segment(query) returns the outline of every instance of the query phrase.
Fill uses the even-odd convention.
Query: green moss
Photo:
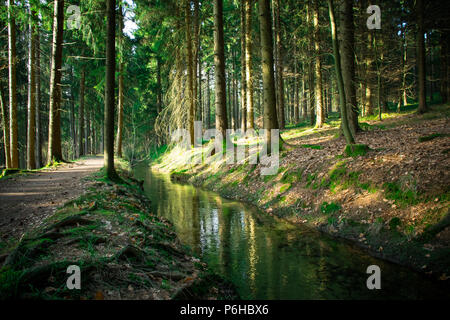
[[[396,230],[397,228],[397,227],[401,225],[401,220],[397,217],[393,217],[389,222],[390,229],[392,230]]]
[[[340,205],[333,202],[329,203],[327,202],[323,202],[320,209],[322,213],[327,214],[327,215],[338,211],[342,208],[341,207]]]
[[[347,145],[345,148],[344,153],[349,157],[354,157],[363,156],[367,154],[367,153],[370,149],[367,145],[361,144],[355,144],[351,145]]]
[[[430,135],[419,137],[418,140],[419,142],[423,142],[430,141],[436,138],[441,137],[449,137],[450,135],[450,134],[435,133]]]
[[[300,146],[303,148],[307,148],[320,150],[321,148],[322,150],[322,146],[318,145],[305,144]]]
[[[414,205],[418,203],[419,199],[418,194],[414,191],[410,189],[403,190],[401,186],[396,182],[383,183],[383,186],[387,199],[394,200],[396,204],[403,205]]]
[[[291,188],[291,184],[289,182],[288,184],[284,184],[283,187],[282,185],[279,191],[280,193],[284,193],[285,192]]]

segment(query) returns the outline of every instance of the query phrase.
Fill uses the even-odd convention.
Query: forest
[[[450,182],[448,153],[450,149],[450,2],[435,0],[304,0],[0,0],[0,264],[0,299],[285,299],[398,299],[449,298],[450,262]],[[82,285],[70,288],[66,268],[81,265]],[[387,286],[369,285],[369,268],[378,265]],[[268,163],[276,168],[266,175]]]

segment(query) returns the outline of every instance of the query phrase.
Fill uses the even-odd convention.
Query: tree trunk
[[[274,20],[274,25],[276,41],[276,76],[277,86],[276,84],[277,92],[276,97],[277,101],[277,105],[279,126],[280,130],[285,128],[285,114],[284,91],[283,66],[283,55],[281,37],[280,9],[280,0],[273,0]]]
[[[447,89],[449,80],[448,77],[447,73],[448,65],[447,67],[448,61],[448,48],[449,44],[448,41],[450,40],[446,33],[442,32],[440,36],[440,43],[441,49],[440,53],[441,71],[440,92],[442,99],[442,103],[447,103],[448,101]]]
[[[119,65],[118,88],[118,115],[117,134],[116,151],[118,157],[122,157],[122,150],[123,128],[124,104],[123,99],[124,101],[124,67],[123,56],[124,52],[123,47],[123,18],[122,5],[119,8],[119,42],[120,58]]]
[[[193,147],[194,143],[194,120],[195,104],[194,81],[194,74],[192,42],[191,31],[191,17],[190,0],[186,0],[185,7],[185,22],[186,44],[186,53],[188,77],[187,80],[187,91],[188,89],[187,97],[187,101],[189,109],[188,112],[188,129],[190,136],[190,143]]]
[[[316,127],[321,128],[325,122],[323,100],[322,75],[322,66],[320,54],[320,44],[319,21],[319,13],[318,0],[314,0],[313,7],[313,13],[314,35],[315,63],[314,62],[315,82],[315,88],[314,92],[316,103]]]
[[[353,135],[350,129],[347,112],[348,110],[345,106],[347,105],[346,98],[346,94],[343,77],[341,64],[341,60],[339,48],[339,43],[337,37],[336,28],[336,24],[334,15],[333,0],[327,0],[328,2],[330,20],[331,32],[333,46],[333,50],[335,61],[335,66],[338,85],[340,96],[341,113],[342,125],[343,130],[347,145],[348,144],[353,144],[355,143]]]
[[[81,69],[80,79],[79,104],[79,119],[78,142],[78,156],[80,157],[84,155],[85,155],[85,132],[84,121],[85,123],[84,115],[85,107],[84,109],[85,95],[85,70],[83,66]]]
[[[194,96],[193,96],[195,108],[195,121],[201,121],[201,114],[200,101],[198,97],[199,87],[198,82],[199,76],[198,78],[199,62],[200,38],[200,33],[199,10],[199,0],[194,0],[194,22],[193,26],[194,38],[193,63],[193,69],[194,73],[193,82],[193,92]]]
[[[210,120],[211,116],[210,112],[211,100],[211,96],[210,91],[211,93],[210,86],[210,70],[208,70],[207,75],[207,97],[205,115],[206,125],[206,129],[209,129],[211,126],[211,122]]]
[[[74,92],[73,88],[70,88],[70,127],[72,139],[73,146],[72,147],[72,156],[74,160],[76,158],[77,150],[77,144],[76,127],[75,106],[75,101]],[[70,83],[74,83],[73,71],[73,67],[71,65],[70,74]]]
[[[247,126],[247,103],[246,94],[247,90],[246,71],[246,63],[245,59],[246,55],[246,31],[245,33],[246,27],[246,16],[245,12],[246,0],[241,0],[240,12],[241,18],[240,24],[241,30],[241,129],[246,132]]]
[[[426,78],[425,55],[424,32],[424,15],[423,17],[424,5],[423,0],[417,0],[416,3],[417,25],[417,33],[416,37],[417,47],[417,62],[418,76],[419,102],[418,113],[423,113],[427,111],[426,96]]]
[[[297,67],[298,69],[297,54],[297,50],[296,41],[295,41],[294,46],[294,123],[297,124],[299,123],[299,101],[298,76],[298,72]],[[296,39],[294,36],[294,40],[297,40]]]
[[[38,168],[43,167],[42,148],[42,139],[43,133],[42,135],[41,108],[41,92],[40,69],[40,44],[39,25],[36,30],[36,40],[35,59],[36,63],[35,78],[35,88],[36,110],[36,137],[36,164]]]
[[[64,15],[64,0],[54,0],[54,7],[53,30],[52,56],[51,57],[52,61],[51,65],[50,84],[49,122],[49,131],[48,154],[48,164],[51,164],[56,161],[62,161],[63,159],[61,145],[61,123],[60,119],[61,97],[61,78],[63,39]]]
[[[116,56],[115,51],[115,6],[116,0],[106,0],[107,26],[106,51],[106,63],[105,86],[105,97],[104,120],[104,163],[107,178],[112,179],[117,179],[117,174],[114,167],[114,136],[115,96],[114,92],[115,86],[115,67],[116,65],[115,60]]]
[[[5,98],[5,94],[2,81],[0,81],[0,100],[1,112],[3,123],[2,121],[3,133],[4,142],[5,156],[5,160],[6,168],[8,169],[12,168],[11,165],[10,139],[9,125],[9,121],[7,107]]]
[[[271,129],[278,129],[278,123],[276,106],[275,83],[273,65],[274,67],[273,48],[273,40],[270,7],[270,0],[258,0],[259,6],[259,18],[261,42],[262,72],[264,92],[264,120],[265,138],[267,146],[267,150],[270,155],[271,151]]]
[[[214,53],[215,71],[215,75],[216,119],[216,128],[222,135],[225,140],[228,125],[226,107],[226,98],[225,67],[224,44],[223,15],[223,0],[214,0]]]
[[[34,11],[31,13],[29,28],[29,34],[30,40],[29,44],[28,71],[28,118],[27,143],[27,169],[31,170],[36,168],[35,150],[36,120],[36,108],[35,85],[36,77],[35,73],[36,67],[35,62],[36,52],[36,36],[33,18],[34,19],[35,15]]]
[[[368,32],[367,35],[366,59],[366,75],[365,98],[365,115],[374,115],[374,109],[372,93],[373,81],[372,76],[373,78],[373,60],[372,56],[373,42],[373,37],[371,32]]]
[[[245,0],[245,42],[246,48],[245,52],[246,78],[246,102],[248,113],[248,128],[254,129],[254,112],[253,89],[253,82],[252,59],[252,0]]]
[[[355,83],[355,55],[354,32],[353,1],[354,0],[344,0],[342,8],[341,20],[342,32],[342,38],[340,50],[342,54],[341,56],[342,74],[346,97],[348,121],[350,129],[354,136],[359,129],[358,120],[358,112]]]
[[[16,51],[16,31],[15,20],[12,14],[13,6],[13,0],[8,0],[8,17],[9,21],[8,26],[8,49],[9,83],[9,103],[10,111],[9,113],[10,119],[9,123],[10,127],[10,146],[11,168],[19,168],[18,136],[17,109],[16,64],[17,60]]]

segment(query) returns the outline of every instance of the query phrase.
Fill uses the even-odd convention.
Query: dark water
[[[449,290],[440,283],[428,281],[418,274],[407,269],[371,257],[353,246],[331,239],[312,230],[297,227],[285,222],[276,220],[251,206],[225,199],[215,193],[202,190],[189,185],[171,183],[169,176],[152,172],[148,166],[141,165],[135,169],[135,177],[145,180],[145,191],[152,201],[153,210],[173,223],[182,242],[201,255],[213,270],[234,283],[243,299],[406,299],[429,298],[450,299]],[[368,290],[366,285],[367,277],[366,270],[369,265],[378,265],[381,269],[381,290]]]

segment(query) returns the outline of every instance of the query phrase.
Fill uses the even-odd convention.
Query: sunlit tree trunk
[[[222,134],[225,139],[226,136],[226,130],[228,126],[226,107],[226,94],[225,71],[224,41],[223,18],[223,0],[214,0],[214,51],[215,73],[215,95],[216,99],[215,103],[216,107],[216,129]]]
[[[209,129],[211,126],[211,122],[210,120],[211,116],[210,112],[211,100],[210,79],[210,70],[208,70],[207,75],[207,99],[205,109],[206,107],[205,114],[205,122],[206,129]]]
[[[262,72],[264,91],[264,129],[266,129],[266,137],[265,137],[268,153],[271,153],[271,129],[278,129],[278,123],[276,105],[274,70],[273,45],[273,41],[271,17],[270,10],[270,0],[258,0],[259,8],[259,18],[261,43]]]
[[[347,105],[346,98],[346,94],[343,77],[341,64],[341,60],[339,48],[339,43],[337,37],[335,16],[334,15],[333,0],[327,0],[329,9],[330,22],[334,56],[336,73],[339,91],[340,99],[341,111],[342,127],[347,144],[353,144],[355,143],[353,135],[350,129],[347,112],[348,110],[345,106]]]
[[[199,71],[200,41],[200,31],[199,8],[199,0],[194,0],[194,14],[193,29],[194,35],[193,40],[193,70],[194,74],[193,85],[193,92],[194,96],[193,96],[195,108],[195,120],[200,122],[202,117],[201,114],[200,102],[198,92],[199,94],[199,76],[198,69]]]
[[[60,110],[61,106],[61,77],[62,59],[63,39],[64,17],[64,0],[54,0],[54,7],[53,30],[52,56],[51,57],[52,61],[51,65],[50,84],[49,122],[48,160],[48,164],[51,164],[55,161],[62,161],[61,136]]]
[[[8,56],[9,78],[9,106],[10,110],[9,113],[10,121],[9,119],[10,131],[10,146],[11,168],[19,168],[18,136],[17,109],[16,64],[17,60],[16,51],[16,28],[14,16],[12,12],[13,8],[13,0],[8,0]]]
[[[31,170],[36,168],[35,150],[36,120],[36,101],[35,92],[36,94],[35,85],[36,77],[35,73],[36,67],[35,62],[36,52],[36,36],[33,18],[35,17],[35,13],[33,11],[30,18],[29,29],[29,34],[30,40],[29,45],[28,68],[28,115],[27,144],[27,169]]]
[[[35,55],[36,55],[35,59],[36,63],[35,80],[35,87],[36,109],[36,163],[38,167],[43,167],[42,148],[42,136],[43,136],[42,132],[41,111],[42,108],[41,103],[41,82],[40,77],[41,69],[40,71],[41,66],[40,61],[40,42],[39,25],[36,29],[36,46]]]
[[[275,60],[276,68],[276,88],[277,92],[276,95],[278,115],[279,127],[280,129],[284,129],[285,125],[285,113],[284,90],[283,67],[283,54],[281,36],[280,10],[280,0],[273,0],[274,21],[274,25],[276,48],[276,62]]]
[[[245,10],[246,0],[241,0],[240,5],[240,13],[241,21],[240,19],[241,37],[241,95],[241,129],[246,131],[247,125],[247,103],[246,94],[247,90],[246,73],[246,64],[245,60],[246,54],[246,39],[245,35],[246,25],[246,17]]]
[[[189,110],[188,111],[188,130],[190,134],[190,143],[193,147],[194,143],[194,122],[195,104],[194,81],[194,77],[193,54],[192,44],[191,29],[191,10],[190,6],[191,2],[190,0],[186,0],[185,7],[185,23],[186,45],[186,53],[188,77],[187,80],[187,102]]]
[[[248,114],[247,113],[248,122],[248,128],[254,129],[254,112],[253,89],[252,52],[252,43],[253,45],[252,36],[252,0],[245,0],[245,42],[246,48],[245,53],[245,57],[246,85],[246,102]]]
[[[119,46],[120,54],[118,84],[118,122],[117,127],[116,148],[117,156],[122,158],[122,147],[123,134],[123,130],[124,102],[124,67],[123,56],[124,52],[123,47],[123,18],[122,5],[119,8]]]
[[[325,122],[323,100],[322,75],[322,66],[320,53],[321,53],[320,43],[319,26],[319,17],[318,0],[314,0],[313,5],[313,13],[314,35],[315,63],[314,62],[315,83],[315,90],[314,90],[316,110],[316,127],[321,128]]]
[[[106,176],[110,179],[117,179],[117,174],[114,167],[114,122],[115,96],[114,92],[115,86],[115,68],[116,64],[115,60],[116,56],[115,51],[115,0],[106,0],[107,26],[106,51],[106,63],[105,86],[105,97],[104,120],[104,164],[106,171]]]

